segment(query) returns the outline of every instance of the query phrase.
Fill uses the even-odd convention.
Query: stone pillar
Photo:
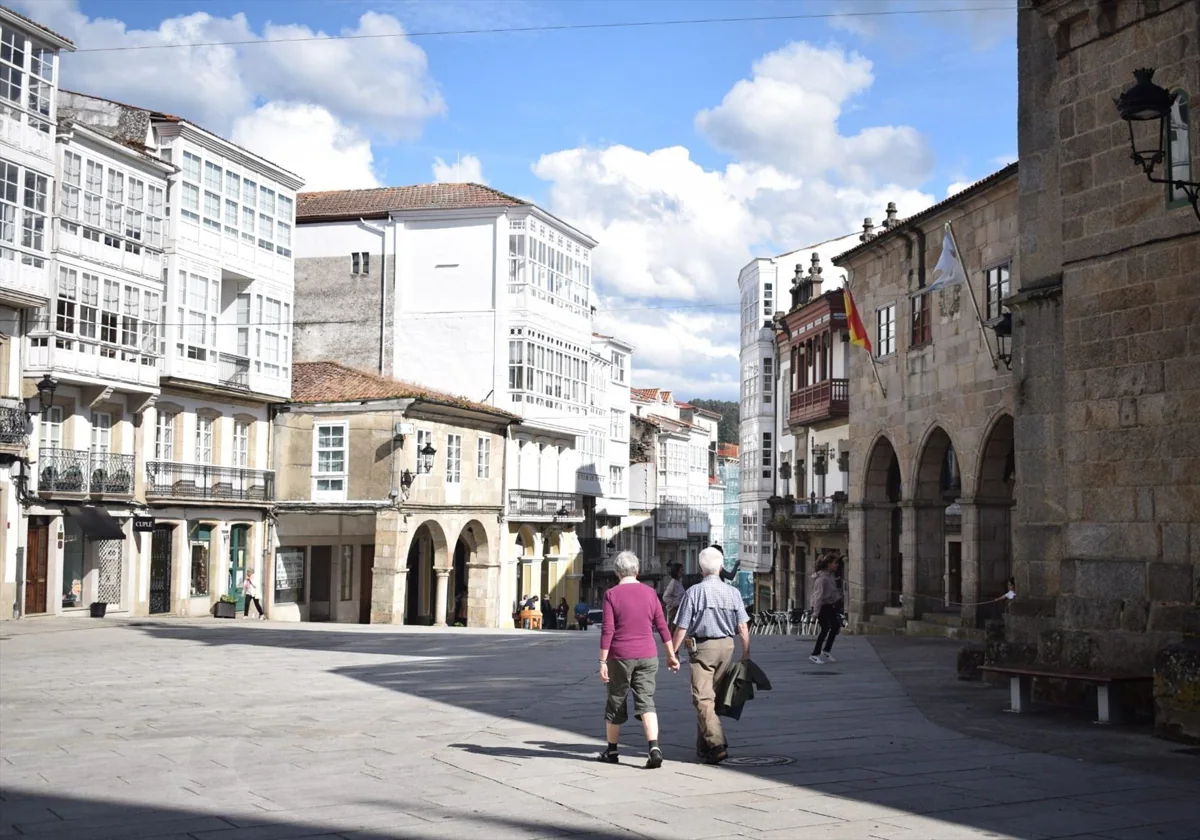
[[[901,590],[903,597],[903,614],[906,620],[915,620],[918,616],[918,585],[917,574],[918,570],[917,553],[919,544],[917,506],[913,501],[901,502],[902,520],[901,548],[902,554],[902,573]]]
[[[406,617],[404,613],[406,601],[408,534],[402,515],[395,511],[381,511],[376,515],[375,554],[372,576],[371,613],[371,624],[403,624]]]
[[[500,566],[481,563],[467,563],[468,588],[467,623],[468,627],[499,627],[502,619],[507,618],[508,626],[512,624],[511,615],[505,616],[508,610],[499,610],[500,600]]]
[[[450,569],[435,568],[436,580],[436,594],[433,625],[441,627],[446,626],[446,615],[448,604],[448,581]]]
[[[951,593],[951,600],[961,602],[961,623],[963,628],[976,628],[978,621],[980,594],[980,557],[981,551],[980,512],[974,499],[964,499],[959,501],[961,512],[961,543],[962,547],[961,590],[960,594]]]
[[[849,589],[847,604],[852,622],[864,622],[868,620],[867,609],[867,583],[868,567],[875,558],[869,558],[866,546],[866,524],[867,512],[865,504],[853,503],[846,506],[849,530],[849,556],[847,564],[846,579]]]

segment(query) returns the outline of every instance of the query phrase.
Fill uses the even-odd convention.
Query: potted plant
[[[90,603],[90,617],[101,618],[105,617],[106,612],[107,602],[98,602]]]
[[[213,606],[214,617],[232,619],[236,617],[236,600],[233,596],[226,594],[222,594],[217,603]]]

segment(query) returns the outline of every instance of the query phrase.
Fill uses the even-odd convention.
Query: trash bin
[[[90,611],[91,617],[97,618],[101,618],[105,617],[107,604],[104,602],[95,602],[90,605]]]

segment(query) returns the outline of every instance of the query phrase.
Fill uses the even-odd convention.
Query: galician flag
[[[843,287],[845,309],[850,335],[850,342],[865,349],[869,354],[872,350],[870,341],[850,291],[848,287]]]
[[[942,251],[933,271],[934,279],[925,291],[932,291],[942,289],[966,281],[966,273],[952,235],[950,225],[948,222],[945,227]]]

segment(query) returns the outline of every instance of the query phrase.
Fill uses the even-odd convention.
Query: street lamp
[[[1133,162],[1142,168],[1149,181],[1169,185],[1185,194],[1195,213],[1200,219],[1200,182],[1184,181],[1170,177],[1172,173],[1168,170],[1166,179],[1153,177],[1154,168],[1166,159],[1166,150],[1170,116],[1177,96],[1153,82],[1154,68],[1141,68],[1134,71],[1136,83],[1125,91],[1114,102],[1120,117],[1128,123]]]
[[[436,450],[431,443],[427,442],[426,444],[419,452],[420,455],[425,456],[431,458],[436,454]]]
[[[1011,370],[1012,354],[1011,344],[1012,340],[1012,312],[1005,312],[997,319],[988,325],[994,331],[997,342],[997,358],[1005,364],[1006,369]]]
[[[39,402],[39,411],[37,412],[26,410],[27,415],[31,418],[36,415],[43,414],[49,410],[53,404],[53,397],[57,387],[58,383],[50,374],[45,374],[41,380],[37,383],[37,387]]]

